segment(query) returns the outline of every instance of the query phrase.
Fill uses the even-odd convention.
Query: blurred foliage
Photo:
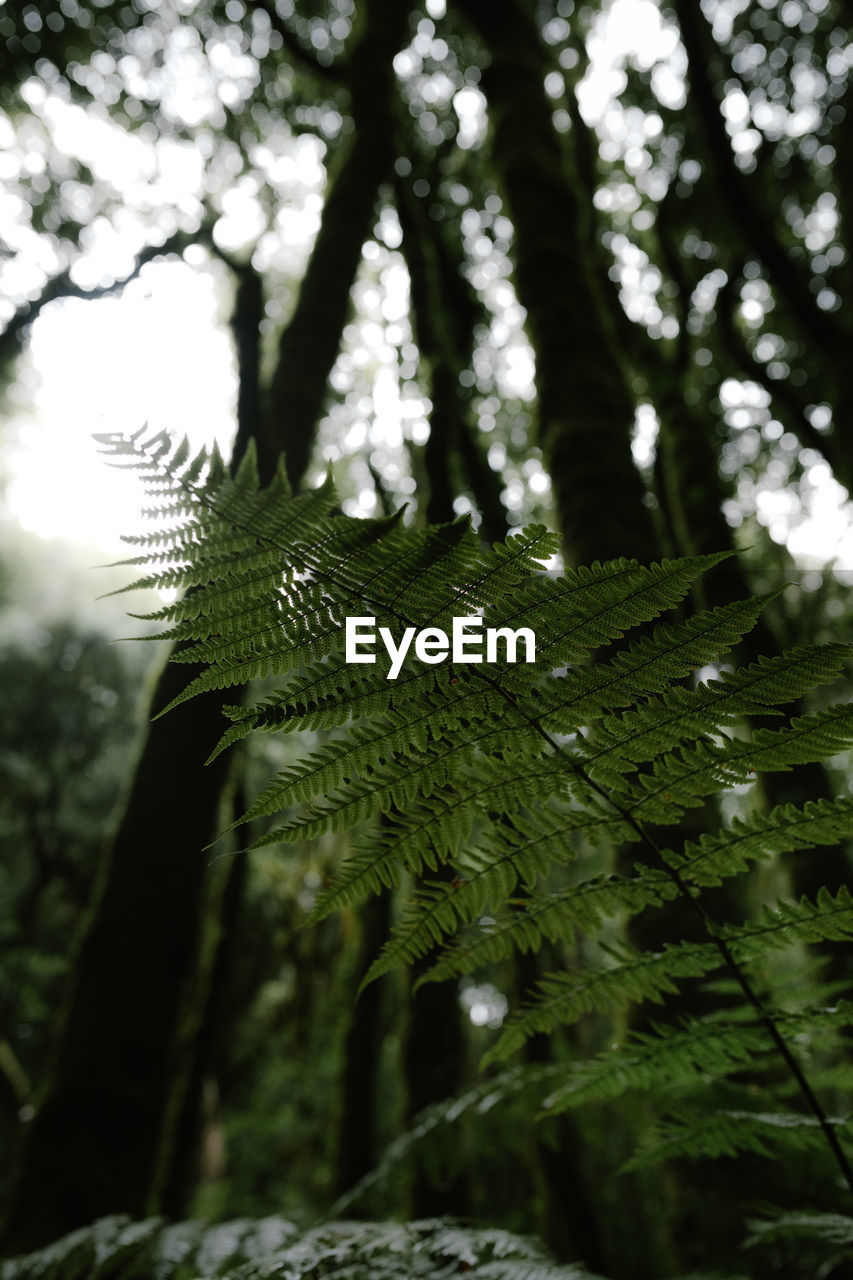
[[[70,946],[90,895],[98,856],[131,762],[138,727],[136,705],[140,655],[117,651],[104,636],[61,621],[38,624],[26,642],[6,640],[0,647],[0,715],[5,729],[0,764],[0,995],[0,1123],[7,1143],[19,1119],[26,1119],[37,1091],[69,968]]]

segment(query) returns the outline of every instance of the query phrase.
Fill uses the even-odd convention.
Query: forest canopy
[[[516,1276],[549,1266],[533,1235],[563,1264],[623,1280],[675,1275],[844,1276],[852,1264],[848,1126],[850,762],[848,746],[853,406],[849,390],[852,31],[842,0],[489,0],[54,0],[0,6],[0,310],[7,487],[0,629],[4,721],[0,943],[0,1140],[16,1153],[0,1174],[1,1248],[20,1255],[80,1228],[58,1274],[91,1273],[99,1249],[145,1268],[175,1249],[202,1274],[214,1273],[199,1223],[255,1219],[221,1266],[281,1266],[393,1268],[405,1238],[410,1266]],[[401,649],[384,693],[384,660],[344,670],[342,589],[390,633],[454,625],[443,594],[454,579],[466,615],[523,627],[525,591],[540,602],[535,661],[501,665],[492,688],[450,654],[416,676]],[[68,603],[76,515],[90,515],[96,491],[113,494],[104,540],[127,534],[148,589],[129,627],[89,580]],[[197,532],[149,541],[126,475],[91,483],[92,429],[137,451],[149,506],[184,515]],[[232,493],[231,528],[210,527],[177,484]],[[544,734],[583,771],[564,795],[531,744]],[[465,776],[489,787],[464,823],[435,818]],[[666,871],[637,868],[637,824],[649,824]],[[477,573],[506,575],[515,555],[531,580],[481,595]],[[756,1010],[764,1006],[807,1080],[798,1082]],[[760,957],[753,928],[786,937],[787,947]],[[159,644],[109,645],[135,629],[166,634]],[[369,894],[330,889],[362,866]],[[708,958],[722,940],[736,964],[719,974]],[[345,1215],[365,1219],[364,1235],[333,1235]],[[579,823],[568,862],[559,822]],[[445,1237],[432,1219],[475,1224]],[[300,660],[281,658],[281,625]],[[746,1014],[739,974],[759,1001]]]

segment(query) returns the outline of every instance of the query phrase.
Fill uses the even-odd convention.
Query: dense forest
[[[0,5],[0,310],[5,452],[34,399],[33,353],[49,317],[157,288],[165,262],[210,279],[232,355],[231,445],[223,461],[202,418],[103,428],[99,447],[147,484],[150,536],[128,520],[128,565],[111,576],[146,643],[115,645],[117,613],[88,582],[69,606],[61,550],[11,527],[0,555],[0,888],[0,1278],[458,1275],[626,1280],[853,1276],[851,900],[847,887],[853,830],[851,647],[853,398],[850,394],[853,22],[846,0],[423,0],[49,0]],[[433,628],[462,613],[509,628],[537,619],[538,661],[476,666],[409,657],[396,675],[343,662],[344,616],[370,613],[391,627]],[[208,405],[206,387],[189,385],[181,404]]]

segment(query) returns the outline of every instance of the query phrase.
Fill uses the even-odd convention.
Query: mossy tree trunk
[[[440,170],[437,162],[428,167],[418,159],[415,145],[409,147],[415,157],[411,174],[397,179],[395,187],[397,209],[403,233],[402,247],[409,274],[415,335],[433,407],[430,417],[430,435],[425,448],[425,471],[429,484],[426,511],[429,523],[453,518],[453,500],[466,489],[481,517],[481,533],[490,541],[506,536],[508,515],[500,497],[504,482],[489,466],[472,409],[470,387],[463,384],[463,377],[472,371],[476,325],[487,321],[484,306],[464,274],[464,254],[459,228],[431,218],[424,198],[416,194],[415,183],[425,180],[431,190],[439,186]]]
[[[375,1165],[378,1153],[378,1109],[381,1105],[378,1086],[383,1037],[386,1029],[383,1019],[385,983],[375,982],[366,988],[354,1008],[344,1041],[341,1089],[341,1109],[334,1174],[335,1179],[334,1192],[336,1199],[351,1190]],[[387,938],[391,923],[389,894],[382,894],[368,899],[360,908],[358,951],[355,969],[358,980],[365,974]]]
[[[634,406],[587,260],[584,214],[570,153],[552,123],[552,105],[544,89],[545,77],[552,66],[539,34],[533,7],[513,0],[497,0],[487,5],[470,0],[458,0],[457,6],[482,38],[490,59],[481,81],[490,109],[492,162],[502,185],[515,236],[515,282],[536,359],[540,440],[553,483],[557,512],[569,557],[580,563],[627,554],[644,561],[653,560],[657,547],[652,520],[645,504],[643,482],[634,465],[630,448]]]
[[[225,866],[210,867],[205,877],[197,961],[179,1024],[175,1055],[177,1068],[166,1108],[150,1195],[153,1204],[175,1218],[187,1211],[199,1178],[203,1118],[203,1095],[206,1081],[217,1066],[222,1067],[225,994],[231,985],[239,960],[238,935],[248,876],[247,855],[235,853]],[[261,413],[261,325],[264,315],[264,292],[262,280],[250,263],[238,264],[228,261],[238,281],[230,323],[238,367],[236,457],[242,453],[242,441],[256,439],[262,475],[268,477],[276,451]],[[244,758],[239,752],[228,757],[233,762],[222,798],[220,828],[246,808],[242,782]]]
[[[24,1252],[107,1213],[124,1212],[140,1217],[156,1208],[150,1200],[164,1116],[173,1083],[175,1037],[181,1008],[195,969],[201,899],[209,857],[202,849],[215,836],[215,819],[228,765],[224,756],[207,769],[202,762],[221,734],[221,700],[214,696],[188,704],[150,725],[118,830],[104,854],[88,922],[77,950],[70,993],[41,1102],[25,1133],[13,1202],[2,1244],[8,1252]],[[151,707],[154,715],[184,688],[191,672],[185,665],[166,664],[158,679]]]
[[[379,186],[390,173],[395,156],[391,101],[395,85],[392,60],[404,41],[408,22],[408,7],[397,0],[366,0],[359,6],[361,29],[346,68],[354,133],[332,175],[323,210],[321,224],[292,318],[282,333],[270,394],[269,410],[273,435],[284,441],[288,474],[293,488],[298,488],[308,467],[326,396],[328,376],[335,361],[350,307],[350,293],[361,259],[363,245],[370,235]]]

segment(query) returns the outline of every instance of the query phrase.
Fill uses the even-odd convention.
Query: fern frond
[[[815,903],[803,897],[796,903],[779,902],[775,907],[763,906],[758,921],[743,926],[721,925],[712,926],[714,932],[725,939],[737,956],[744,961],[751,960],[769,951],[787,947],[800,943],[814,943],[824,941],[845,942],[853,935],[853,899],[847,887],[842,885],[834,896],[826,887],[819,891]]]
[[[702,977],[725,963],[712,943],[677,943],[656,952],[637,953],[623,947],[615,952],[616,962],[606,967],[554,974],[540,980],[535,998],[508,1021],[497,1043],[483,1057],[482,1066],[503,1060],[515,1052],[534,1034],[552,1031],[578,1020],[585,1013],[618,1010],[647,1000],[657,1004],[678,991],[677,980]]]
[[[404,815],[391,811],[382,832],[368,840],[362,840],[359,851],[343,863],[332,888],[318,896],[310,920],[319,920],[340,907],[358,901],[381,884],[396,883],[390,876],[390,869],[395,865],[421,875],[425,867],[434,872],[441,863],[451,861],[459,854],[470,836],[475,818],[482,807],[493,806],[500,811],[511,811],[516,807],[523,808],[553,797],[566,783],[561,761],[551,759],[517,770],[508,780],[497,761],[483,763],[476,774],[468,777],[458,791],[449,787],[431,799],[408,799]],[[315,834],[308,824],[300,828],[278,828],[254,843],[253,849],[288,838],[300,839],[299,831]]]
[[[823,1245],[846,1246],[853,1248],[853,1217],[834,1213],[804,1212],[794,1213],[788,1212],[779,1214],[772,1219],[752,1220],[748,1224],[752,1233],[746,1242],[747,1246],[795,1240],[815,1241]]]
[[[488,848],[466,849],[455,862],[458,874],[450,885],[444,882],[425,885],[404,909],[393,934],[363,980],[362,987],[399,964],[408,964],[425,955],[459,924],[470,924],[487,911],[499,910],[499,904],[507,902],[520,883],[528,890],[555,865],[565,865],[578,854],[572,841],[580,836],[590,840],[600,833],[614,838],[613,819],[601,805],[591,804],[583,810],[568,810],[559,814],[544,809],[525,817],[516,814],[494,830]],[[616,829],[626,844],[638,836],[626,823]],[[433,968],[420,981],[434,980]]]
[[[683,1109],[661,1124],[642,1146],[623,1166],[623,1172],[647,1167],[665,1160],[730,1157],[742,1152],[773,1158],[821,1148],[823,1140],[821,1123],[814,1117],[791,1111],[759,1112],[715,1108],[709,1111]],[[844,1117],[829,1117],[828,1122],[841,1136],[848,1137],[853,1133],[850,1122]]]
[[[428,1219],[408,1223],[331,1221],[301,1232],[284,1219],[237,1220],[211,1226],[199,1221],[166,1225],[159,1218],[133,1223],[123,1216],[101,1220],[33,1254],[0,1262],[0,1280],[102,1280],[119,1275],[147,1276],[154,1280],[177,1280],[190,1275],[199,1280],[215,1280],[227,1276],[239,1280],[308,1280],[321,1275],[327,1280],[348,1280],[369,1275],[372,1280],[438,1280],[464,1272],[477,1280],[602,1280],[578,1265],[556,1266],[537,1242],[498,1228],[475,1228],[450,1220]]]
[[[644,625],[681,603],[699,577],[731,554],[720,553],[706,556],[663,561],[648,567],[623,559],[565,570],[560,581],[542,577],[528,583],[519,602],[510,601],[488,615],[493,626],[534,626],[541,635],[540,650],[546,661],[555,668],[583,659],[592,651],[620,639],[633,627]]]
[[[734,817],[728,828],[715,835],[701,835],[697,841],[686,841],[682,851],[664,850],[662,856],[669,865],[676,869],[684,880],[704,886],[719,885],[723,878],[747,870],[751,862],[821,845],[834,845],[853,835],[853,797],[839,797],[833,800],[808,801],[802,806],[787,804],[777,806],[767,814],[756,812],[745,818]]]
[[[442,1129],[452,1130],[462,1116],[469,1115],[483,1119],[490,1116],[495,1108],[511,1105],[520,1099],[529,1097],[533,1107],[545,1091],[559,1079],[564,1069],[554,1064],[515,1064],[495,1076],[478,1081],[458,1095],[430,1104],[415,1116],[410,1128],[392,1140],[384,1150],[377,1164],[353,1187],[337,1200],[331,1211],[336,1214],[346,1213],[372,1189],[385,1184],[396,1175],[411,1153]]]
[[[834,706],[813,715],[796,717],[786,729],[774,730],[756,729],[750,739],[734,738],[721,743],[699,742],[664,754],[656,760],[648,773],[638,774],[636,781],[625,779],[611,788],[615,800],[643,821],[658,824],[672,823],[685,809],[697,806],[708,796],[728,787],[753,781],[759,772],[787,772],[796,764],[814,763],[845,750],[853,740],[853,707],[852,703]]]
[[[594,877],[568,889],[536,894],[510,902],[483,926],[476,937],[463,937],[437,960],[421,981],[440,981],[469,972],[486,963],[503,959],[517,950],[523,954],[539,950],[543,942],[562,943],[570,947],[579,933],[594,935],[605,918],[624,914],[630,915],[672,900],[677,894],[677,889],[665,873],[648,870],[633,877],[611,875]]]
[[[848,942],[853,935],[853,901],[845,888],[769,908],[744,925],[716,925],[706,916],[702,892],[765,858],[841,842],[853,833],[853,800],[822,800],[734,818],[718,832],[683,841],[665,831],[720,790],[838,755],[853,743],[853,702],[841,702],[766,729],[754,723],[837,676],[853,652],[850,645],[803,646],[695,684],[696,676],[739,644],[777,593],[727,604],[674,621],[661,616],[679,607],[696,580],[725,555],[669,560],[646,567],[625,559],[550,574],[542,568],[558,548],[555,536],[536,524],[487,549],[464,520],[414,532],[398,517],[364,522],[341,515],[331,481],[311,493],[290,496],[282,471],[261,491],[251,450],[232,479],[216,453],[191,458],[187,444],[141,433],[102,440],[111,461],[137,469],[169,527],[134,540],[132,563],[140,584],[181,587],[186,594],[151,615],[164,624],[178,661],[205,667],[172,702],[274,676],[278,686],[253,705],[232,707],[214,755],[255,732],[322,734],[310,751],[277,773],[241,818],[272,822],[251,849],[352,831],[351,853],[315,902],[312,920],[399,882],[405,872],[421,878],[452,867],[455,879],[421,881],[367,979],[441,949],[427,977],[449,977],[548,944],[574,945],[578,932],[595,939],[607,921],[681,900],[705,927],[704,941],[671,940],[656,953],[611,947],[598,967],[552,974],[506,1026],[486,1061],[504,1057],[537,1032],[553,1030],[593,1010],[617,1010],[637,1001],[663,1002],[685,982],[726,969],[753,1003],[750,1018],[732,1015],[728,1027],[692,1023],[625,1044],[623,1081],[651,1081],[668,1060],[683,1079],[696,1073],[701,1042],[712,1070],[723,1076],[764,1048],[781,1054],[802,1088],[804,1082],[785,1040],[799,1024],[766,1010],[750,986],[748,965],[783,946]],[[483,626],[535,632],[533,661],[500,659],[422,661],[413,645],[391,668],[377,646],[374,664],[347,663],[346,619],[369,617],[387,639],[433,627],[451,632],[454,617],[476,618]],[[584,1087],[579,1076],[553,1101],[623,1086],[596,1063]],[[618,877],[603,874],[608,849],[631,844],[635,868]],[[573,884],[553,889],[548,873],[592,849],[592,867],[578,862]],[[852,1189],[853,1172],[828,1125],[823,1130]],[[728,1122],[721,1122],[716,1149],[725,1149]],[[821,1107],[803,1088],[817,1119]]]
[[[707,736],[725,726],[741,723],[758,715],[780,715],[774,704],[797,699],[807,690],[836,678],[848,653],[846,646],[834,645],[827,650],[804,646],[772,659],[762,659],[746,667],[689,689],[674,685],[620,716],[604,715],[597,724],[590,764],[594,770],[598,758],[606,758],[609,767],[620,761],[626,766],[644,763],[684,742]]]
[[[751,1065],[767,1050],[766,1028],[755,1017],[733,1020],[729,1013],[682,1019],[677,1025],[655,1025],[649,1032],[632,1031],[621,1044],[595,1058],[564,1068],[563,1079],[544,1099],[542,1106],[549,1115],[616,1097],[633,1088],[653,1094],[676,1086],[688,1086],[712,1079],[722,1079]],[[840,1030],[853,1025],[853,1005],[843,1001],[837,1006],[797,1013],[777,1013],[777,1026],[788,1038],[807,1036],[813,1043],[817,1037],[828,1040]]]
[[[606,968],[586,970],[578,974],[557,974],[541,981],[537,998],[509,1022],[496,1046],[485,1055],[484,1064],[507,1057],[534,1033],[548,1032],[577,1020],[584,1013],[622,1008],[647,1000],[660,1004],[665,995],[677,992],[677,979],[702,977],[725,964],[725,956],[710,943],[684,943],[666,946],[663,951],[641,953],[621,952],[618,963]],[[726,940],[727,948],[737,961],[747,963],[773,950],[801,943],[849,940],[853,935],[853,898],[843,885],[835,897],[823,888],[814,904],[804,898],[798,903],[780,903],[774,908],[764,907],[758,922],[740,926],[708,924],[713,934]]]

